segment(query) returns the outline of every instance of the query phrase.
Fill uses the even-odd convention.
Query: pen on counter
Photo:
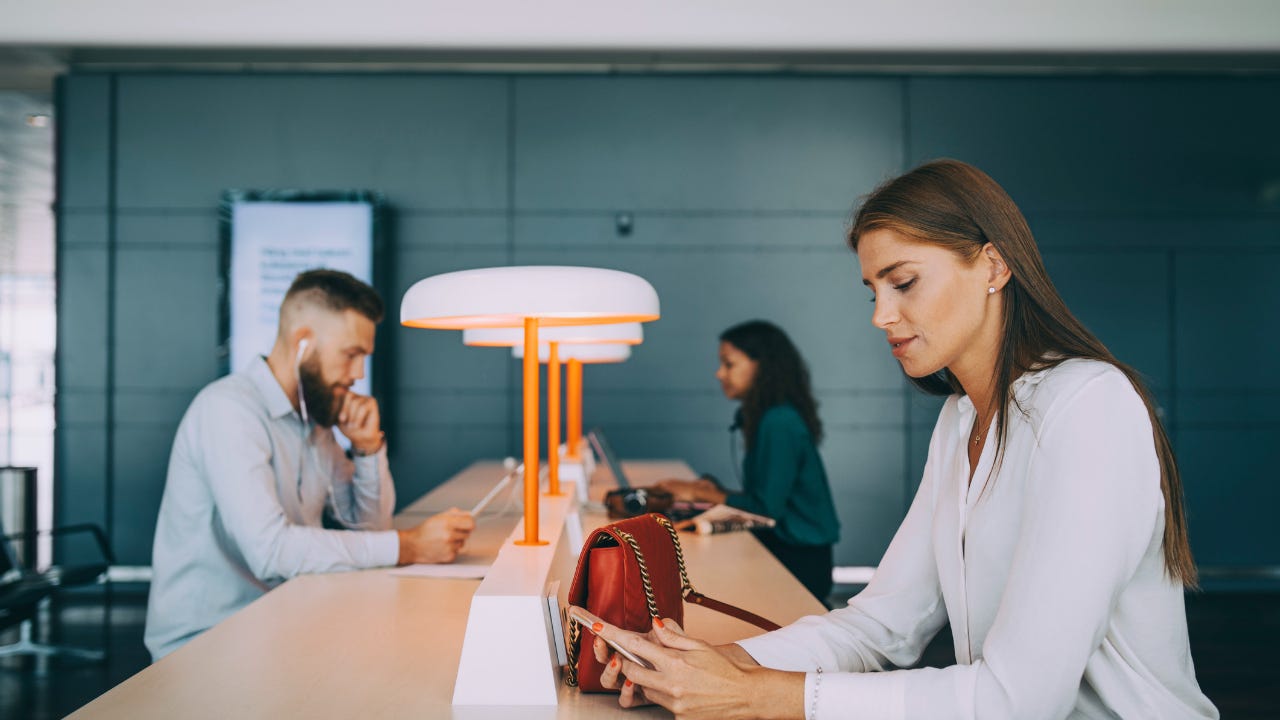
[[[496,497],[498,493],[510,483],[511,479],[524,465],[516,465],[514,458],[507,458],[504,462],[504,466],[508,471],[498,483],[472,508],[470,512],[472,516],[476,516]]]

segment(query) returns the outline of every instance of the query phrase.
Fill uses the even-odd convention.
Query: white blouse
[[[990,431],[971,484],[966,446],[976,413],[968,397],[949,397],[935,426],[920,489],[869,586],[842,608],[739,643],[761,666],[807,673],[805,698],[806,718],[984,718],[1218,718],[1217,710],[1198,687],[1190,654],[1182,588],[1166,576],[1163,557],[1164,506],[1158,461],[1145,404],[1124,375],[1108,363],[1078,359],[1020,377],[1013,385],[1017,406],[1010,411],[1003,462],[992,472],[996,444]],[[949,621],[958,663],[946,669],[877,670],[916,663],[930,640]]]

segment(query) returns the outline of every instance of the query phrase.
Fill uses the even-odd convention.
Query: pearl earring
[[[996,292],[996,288],[992,287],[994,286],[989,286],[988,291],[988,295],[993,294]]]

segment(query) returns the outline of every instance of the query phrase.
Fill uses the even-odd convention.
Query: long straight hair
[[[992,243],[1013,275],[1001,294],[1005,320],[996,364],[993,403],[998,403],[996,459],[1003,455],[1008,409],[1018,405],[1011,386],[1025,372],[1053,367],[1073,357],[1107,362],[1123,372],[1145,403],[1153,430],[1153,439],[1161,471],[1161,489],[1165,500],[1164,565],[1170,578],[1192,588],[1197,586],[1197,571],[1188,541],[1181,480],[1171,443],[1156,411],[1156,405],[1137,371],[1121,362],[1069,311],[1050,279],[1025,218],[1005,190],[981,170],[960,161],[944,159],[925,164],[882,185],[870,195],[856,214],[847,239],[855,252],[860,238],[870,230],[889,229],[914,240],[948,248],[969,263],[976,261],[986,243]],[[965,392],[955,377],[944,369],[928,376],[910,380],[927,394],[946,395]]]
[[[762,320],[750,320],[729,328],[720,335],[720,340],[737,348],[757,363],[755,377],[740,404],[744,442],[748,449],[754,444],[756,431],[765,412],[776,405],[789,403],[797,410],[816,444],[821,441],[823,433],[822,424],[817,412],[818,403],[813,395],[808,367],[798,350],[783,330],[772,323]]]

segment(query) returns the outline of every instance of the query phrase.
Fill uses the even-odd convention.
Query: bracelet
[[[817,720],[819,692],[823,676],[823,668],[819,665],[816,669],[815,681],[813,686],[812,701],[810,707],[809,720]]]

